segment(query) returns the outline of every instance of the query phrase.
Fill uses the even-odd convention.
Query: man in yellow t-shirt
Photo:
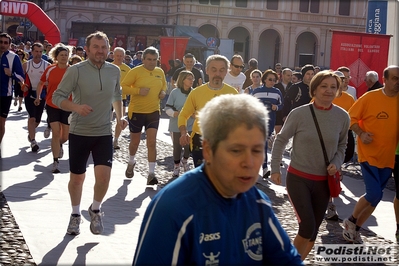
[[[386,68],[383,73],[384,87],[380,89],[374,90],[366,93],[355,102],[349,111],[351,119],[351,129],[358,135],[358,154],[366,189],[366,193],[361,197],[356,204],[352,214],[349,218],[344,220],[344,224],[343,236],[348,242],[361,243],[361,239],[359,233],[360,228],[373,212],[383,196],[383,192],[388,180],[391,176],[395,160],[395,150],[399,140],[398,119],[399,66],[392,66]]]
[[[157,66],[157,61],[159,57],[159,53],[157,49],[150,46],[143,51],[143,60],[141,65],[131,69],[121,83],[122,89],[122,94],[131,95],[128,111],[130,138],[129,150],[130,156],[129,162],[125,174],[128,179],[134,176],[135,157],[140,141],[141,133],[143,126],[145,129],[148,152],[149,172],[147,181],[147,185],[156,185],[158,181],[155,175],[156,153],[156,138],[160,117],[160,101],[165,97],[167,86],[165,75],[162,69]]]
[[[210,55],[206,61],[206,72],[209,77],[209,82],[194,89],[189,95],[178,117],[178,126],[181,134],[180,143],[183,146],[191,144],[192,156],[195,167],[199,166],[203,161],[202,152],[201,133],[200,131],[197,118],[195,118],[194,124],[192,130],[191,137],[188,133],[186,127],[187,120],[194,114],[195,115],[199,110],[203,108],[208,101],[217,96],[224,94],[238,94],[237,90],[233,87],[224,83],[223,81],[229,68],[229,61],[225,56],[219,55]]]
[[[125,56],[125,49],[121,47],[116,47],[113,52],[114,52],[114,61],[111,63],[118,66],[120,70],[121,75],[120,78],[120,82],[123,82],[122,81],[126,75],[130,70],[130,67],[123,63]],[[115,133],[114,137],[113,144],[114,149],[120,149],[119,145],[118,144],[118,140],[121,133],[122,129],[119,125],[115,125]],[[125,116],[125,108],[127,107],[126,103],[127,99],[126,94],[122,94],[123,108],[123,114],[121,115]]]

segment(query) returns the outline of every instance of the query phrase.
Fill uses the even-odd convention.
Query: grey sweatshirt
[[[119,68],[111,63],[105,62],[99,70],[90,60],[87,60],[69,67],[63,77],[56,91],[54,92],[52,100],[54,104],[61,108],[61,101],[68,99],[70,94],[72,93],[73,102],[81,105],[86,104],[92,107],[93,112],[86,116],[81,116],[77,113],[73,112],[70,127],[70,133],[83,136],[104,136],[112,134],[111,121],[112,103],[116,101],[121,101],[120,74]]]
[[[294,109],[289,113],[282,129],[277,135],[272,148],[271,173],[276,173],[280,172],[280,164],[285,147],[292,136],[293,138],[293,145],[291,153],[291,161],[290,165],[297,170],[310,174],[323,176],[327,175],[327,167],[325,163],[322,149],[318,135],[309,106],[311,104],[306,104]],[[321,110],[314,107],[315,113],[323,138],[329,160],[332,163],[339,169],[344,159],[347,142],[347,136],[350,123],[350,119],[348,113],[343,109],[334,104],[331,110]]]

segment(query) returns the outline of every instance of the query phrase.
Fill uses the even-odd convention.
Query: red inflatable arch
[[[24,17],[28,18],[44,35],[46,40],[50,43],[54,45],[60,42],[60,31],[56,24],[44,13],[42,9],[35,4],[31,2],[13,1],[0,1],[0,14],[4,15]]]

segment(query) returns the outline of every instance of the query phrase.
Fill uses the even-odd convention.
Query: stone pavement
[[[52,159],[50,147],[50,140],[43,137],[44,124],[39,125],[37,139],[41,149],[36,153],[32,153],[26,138],[26,112],[17,113],[14,107],[6,124],[6,133],[3,140],[1,165],[1,188],[6,198],[7,202],[2,211],[0,246],[0,265],[24,264],[53,265],[131,265],[137,241],[140,226],[145,209],[151,199],[163,185],[170,181],[173,164],[170,136],[164,130],[158,133],[158,158],[156,173],[160,178],[161,186],[146,187],[147,164],[144,137],[138,151],[137,157],[138,161],[133,179],[125,179],[124,174],[127,160],[128,130],[124,130],[120,139],[121,150],[116,151],[109,190],[102,205],[105,232],[101,235],[91,235],[89,228],[89,216],[87,210],[92,201],[94,180],[93,165],[89,163],[81,204],[82,214],[81,235],[73,237],[65,234],[71,210],[67,188],[69,178],[67,145],[64,145],[65,155],[60,161],[60,174],[51,174]],[[381,202],[372,216],[361,231],[364,242],[379,245],[393,244],[396,229],[392,203],[394,192],[387,189]],[[297,231],[297,222],[292,208],[289,202],[284,186],[277,186],[260,178],[257,186],[268,194],[272,201],[276,214],[292,240]],[[343,193],[334,201],[341,218],[349,216],[355,203],[365,190],[361,179],[345,176],[343,182]],[[323,221],[316,243],[332,244],[345,243],[342,237],[342,220],[337,222]],[[312,251],[305,262],[314,264]],[[356,169],[346,172],[351,175],[356,174]],[[161,123],[167,123],[167,119],[162,119]],[[290,161],[285,159],[285,165]],[[9,238],[15,238],[14,243]]]

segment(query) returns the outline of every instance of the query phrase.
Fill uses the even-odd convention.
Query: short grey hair
[[[366,80],[369,80],[375,83],[376,82],[378,81],[378,73],[375,71],[369,71],[367,72],[366,73]]]
[[[228,135],[238,127],[245,124],[248,129],[259,128],[263,135],[265,142],[267,137],[267,126],[269,118],[267,111],[263,104],[256,98],[251,95],[245,94],[236,94],[238,95],[225,94],[214,98],[205,105],[199,112],[198,117],[199,125],[203,140],[207,140],[209,143],[213,153],[215,153],[220,142],[227,139]]]
[[[225,56],[217,54],[216,54],[209,56],[206,61],[206,68],[208,68],[209,64],[211,63],[209,62],[216,61],[221,61],[225,62],[226,66],[226,68],[229,68],[230,64],[229,60]]]
[[[113,51],[115,54],[116,51],[120,51],[123,52],[124,56],[126,53],[126,52],[124,48],[120,47],[115,47]]]
[[[143,59],[145,59],[147,54],[156,55],[158,59],[159,57],[159,53],[158,49],[152,46],[150,46],[148,47],[144,50],[142,55],[143,57]]]

